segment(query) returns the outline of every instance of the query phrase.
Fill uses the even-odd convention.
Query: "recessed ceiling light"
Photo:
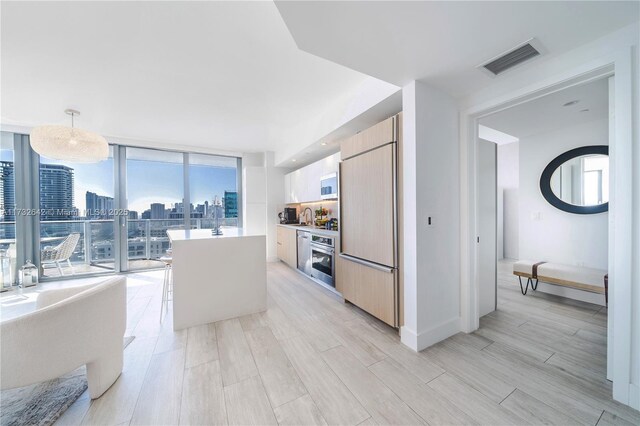
[[[581,112],[588,112],[589,111],[588,107],[587,109],[583,109],[579,111]]]
[[[293,162],[294,162],[298,161],[295,159],[290,160]]]
[[[321,144],[322,146],[326,146],[328,144],[326,142],[322,142]]]
[[[568,102],[562,105],[564,106],[565,107],[566,107],[577,104],[578,102],[579,104],[579,100],[573,100]]]

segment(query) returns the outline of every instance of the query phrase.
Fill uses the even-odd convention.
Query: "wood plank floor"
[[[553,424],[616,425],[640,424],[640,413],[611,400],[611,384],[606,379],[606,308],[537,293],[522,296],[507,261],[499,263],[499,310],[481,319],[481,328],[471,335],[459,334],[418,354],[402,346],[395,331],[280,263],[268,265],[268,311],[173,333],[170,312],[160,325],[161,272],[128,275],[128,333],[137,337],[125,351],[125,368],[117,383],[96,401],[90,401],[86,393],[59,419],[58,424],[146,424],[276,424],[289,425],[312,424],[477,424],[498,425]]]

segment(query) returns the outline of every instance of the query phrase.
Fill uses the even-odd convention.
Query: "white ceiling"
[[[1,21],[1,119],[3,125],[26,126],[69,123],[63,111],[70,107],[82,111],[76,125],[108,136],[212,149],[242,152],[287,150],[294,146],[304,147],[332,131],[339,125],[397,91],[397,87],[298,50],[273,2],[40,2],[3,2]]]
[[[480,124],[518,138],[522,139],[535,134],[545,133],[563,127],[577,125],[582,123],[600,119],[605,120],[608,116],[608,79],[601,79],[590,83],[572,87],[507,109],[479,119]],[[564,104],[575,100],[579,102],[565,107]]]
[[[301,149],[294,147],[290,150],[284,150],[277,155],[276,162],[282,166],[299,168],[325,157],[340,151],[340,141],[370,127],[389,117],[393,116],[402,110],[402,92],[399,90],[387,98],[337,128],[314,143]]]
[[[369,2],[276,1],[277,6],[298,46],[303,50],[402,87],[413,79],[428,82],[457,97],[462,97],[490,85],[494,80],[475,67],[531,38],[537,38],[546,50],[546,57],[558,55],[632,23],[640,19],[640,2],[586,1],[517,1],[495,2],[473,1]],[[523,66],[534,66],[538,58]]]
[[[517,137],[500,131],[496,129],[488,127],[482,124],[478,124],[478,137],[485,140],[496,143],[498,145],[504,145],[515,142],[520,141]]]

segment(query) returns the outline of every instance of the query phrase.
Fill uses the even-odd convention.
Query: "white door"
[[[480,283],[479,290],[479,313],[481,317],[495,310],[497,301],[497,181],[496,162],[497,156],[497,147],[495,143],[479,139],[478,148],[478,229],[478,270]]]

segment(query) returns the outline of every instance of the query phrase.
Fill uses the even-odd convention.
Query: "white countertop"
[[[210,229],[173,230],[168,230],[167,233],[171,241],[181,241],[201,239],[239,238],[240,237],[257,236],[262,234],[250,233],[243,228],[227,227],[221,227],[223,235],[212,235],[212,230]]]
[[[312,226],[301,226],[290,224],[278,224],[278,226],[293,229],[306,231],[311,232],[315,234],[330,236],[336,238],[339,236],[339,232],[334,230],[330,230],[323,228]]]

